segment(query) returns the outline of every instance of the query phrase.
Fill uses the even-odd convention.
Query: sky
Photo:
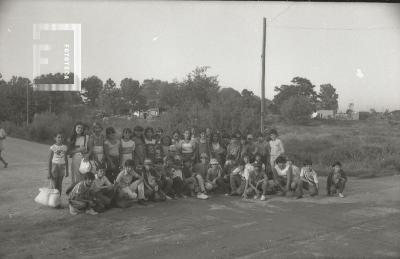
[[[166,81],[181,80],[197,66],[209,66],[209,75],[218,75],[221,87],[231,87],[239,91],[246,88],[260,96],[261,85],[262,18],[267,17],[266,68],[266,98],[271,99],[276,94],[273,87],[290,83],[292,78],[298,76],[308,78],[319,89],[319,85],[329,83],[335,87],[339,96],[339,110],[345,110],[351,102],[356,110],[368,110],[373,108],[379,111],[400,109],[400,4],[376,3],[322,3],[300,2],[194,2],[88,1],[0,1],[0,72],[6,81],[15,75],[33,78],[33,44],[38,44],[33,39],[33,24],[48,23],[74,23],[81,24],[82,33],[81,50],[82,77],[97,75],[103,80],[111,78],[118,83],[127,76],[140,81],[152,78]],[[51,43],[53,50],[47,53],[49,60],[62,60],[66,42],[70,46],[68,51],[73,52],[72,33],[42,33],[39,43]],[[62,62],[54,62],[42,67],[45,72],[57,72],[63,69]]]

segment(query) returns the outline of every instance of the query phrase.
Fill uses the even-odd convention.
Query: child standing
[[[200,132],[200,136],[198,140],[197,157],[196,161],[200,162],[201,159],[200,158],[201,155],[204,154],[208,157],[210,157],[210,143],[207,142],[205,130],[201,129]]]
[[[227,156],[229,155],[233,156],[235,161],[239,161],[239,160],[241,156],[241,144],[240,140],[241,138],[241,134],[238,130],[232,137],[231,141],[227,148]]]
[[[102,135],[103,128],[101,124],[94,121],[93,126],[93,134],[90,136],[88,146],[89,146],[89,150],[90,156],[97,164],[101,164],[104,163],[104,144],[105,138],[103,134]]]
[[[133,139],[135,143],[134,158],[135,165],[143,165],[146,153],[145,146],[145,142],[143,134],[143,127],[139,126],[135,126],[134,129],[134,135]]]
[[[135,148],[135,142],[131,139],[132,137],[132,132],[130,128],[127,128],[123,129],[121,141],[120,154],[120,167],[122,168],[126,161],[129,159],[133,160],[133,156]]]
[[[91,187],[95,177],[93,173],[89,172],[83,175],[83,180],[76,184],[72,190],[69,195],[69,204],[70,214],[74,215],[85,212],[88,214],[94,215],[99,214],[92,209],[95,207],[94,197],[93,192]]]
[[[83,175],[79,171],[79,169],[82,159],[89,160],[88,146],[88,142],[89,138],[88,136],[84,134],[84,124],[81,122],[77,122],[74,126],[72,135],[70,141],[68,152],[71,157],[71,187],[83,180]]]
[[[327,181],[327,193],[329,196],[334,195],[339,191],[338,194],[339,197],[344,198],[343,191],[345,187],[345,185],[347,181],[347,177],[346,173],[342,170],[342,164],[338,161],[332,165],[332,169],[328,176]]]
[[[50,148],[49,163],[49,168],[48,179],[50,179],[52,183],[53,188],[57,189],[61,197],[62,187],[62,183],[64,176],[68,178],[68,159],[66,153],[68,148],[63,142],[64,138],[61,132],[56,133],[54,138],[55,142]]]
[[[108,127],[106,130],[106,139],[104,143],[105,148],[104,150],[105,156],[107,163],[107,168],[106,175],[110,182],[114,182],[117,176],[118,175],[120,162],[119,163],[120,155],[120,149],[121,143],[119,139],[117,139],[115,129],[112,127]]]
[[[154,131],[152,127],[147,127],[144,132],[145,153],[145,157],[151,159],[149,160],[154,161],[155,159],[156,151],[155,153],[156,140],[154,137]]]
[[[189,129],[188,129],[184,131],[184,138],[180,142],[178,151],[180,152],[184,162],[189,161],[190,161],[191,164],[195,160],[196,148],[197,147],[195,141],[191,139],[191,133]]]
[[[297,197],[298,199],[303,197],[303,188],[310,191],[310,196],[313,196],[318,195],[318,178],[316,173],[313,169],[311,160],[305,160],[304,162],[304,166],[301,170],[300,174],[300,178],[298,181],[298,186],[297,184],[298,191],[298,195]]]
[[[273,128],[270,132],[270,136],[271,140],[269,141],[270,151],[270,162],[271,168],[272,170],[275,166],[275,161],[279,156],[283,155],[285,151],[281,140],[278,138],[278,134],[276,130],[274,129]]]
[[[4,168],[7,168],[8,164],[4,159],[2,156],[2,152],[4,151],[5,147],[4,148],[4,143],[3,143],[6,138],[6,133],[4,129],[2,128],[0,128],[0,161],[4,164]]]

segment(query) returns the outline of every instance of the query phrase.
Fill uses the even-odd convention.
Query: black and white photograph
[[[380,2],[254,1],[220,1],[36,0],[0,0],[0,258],[34,259],[55,258],[219,259],[400,258],[400,3]]]

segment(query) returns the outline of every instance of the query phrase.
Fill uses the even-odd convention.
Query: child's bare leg
[[[4,159],[2,156],[2,152],[0,149],[0,160],[4,165],[5,168],[7,168],[8,164]]]

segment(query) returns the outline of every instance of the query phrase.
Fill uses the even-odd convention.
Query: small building
[[[316,117],[322,119],[334,119],[335,117],[336,111],[334,110],[318,110],[316,111],[317,115]]]

